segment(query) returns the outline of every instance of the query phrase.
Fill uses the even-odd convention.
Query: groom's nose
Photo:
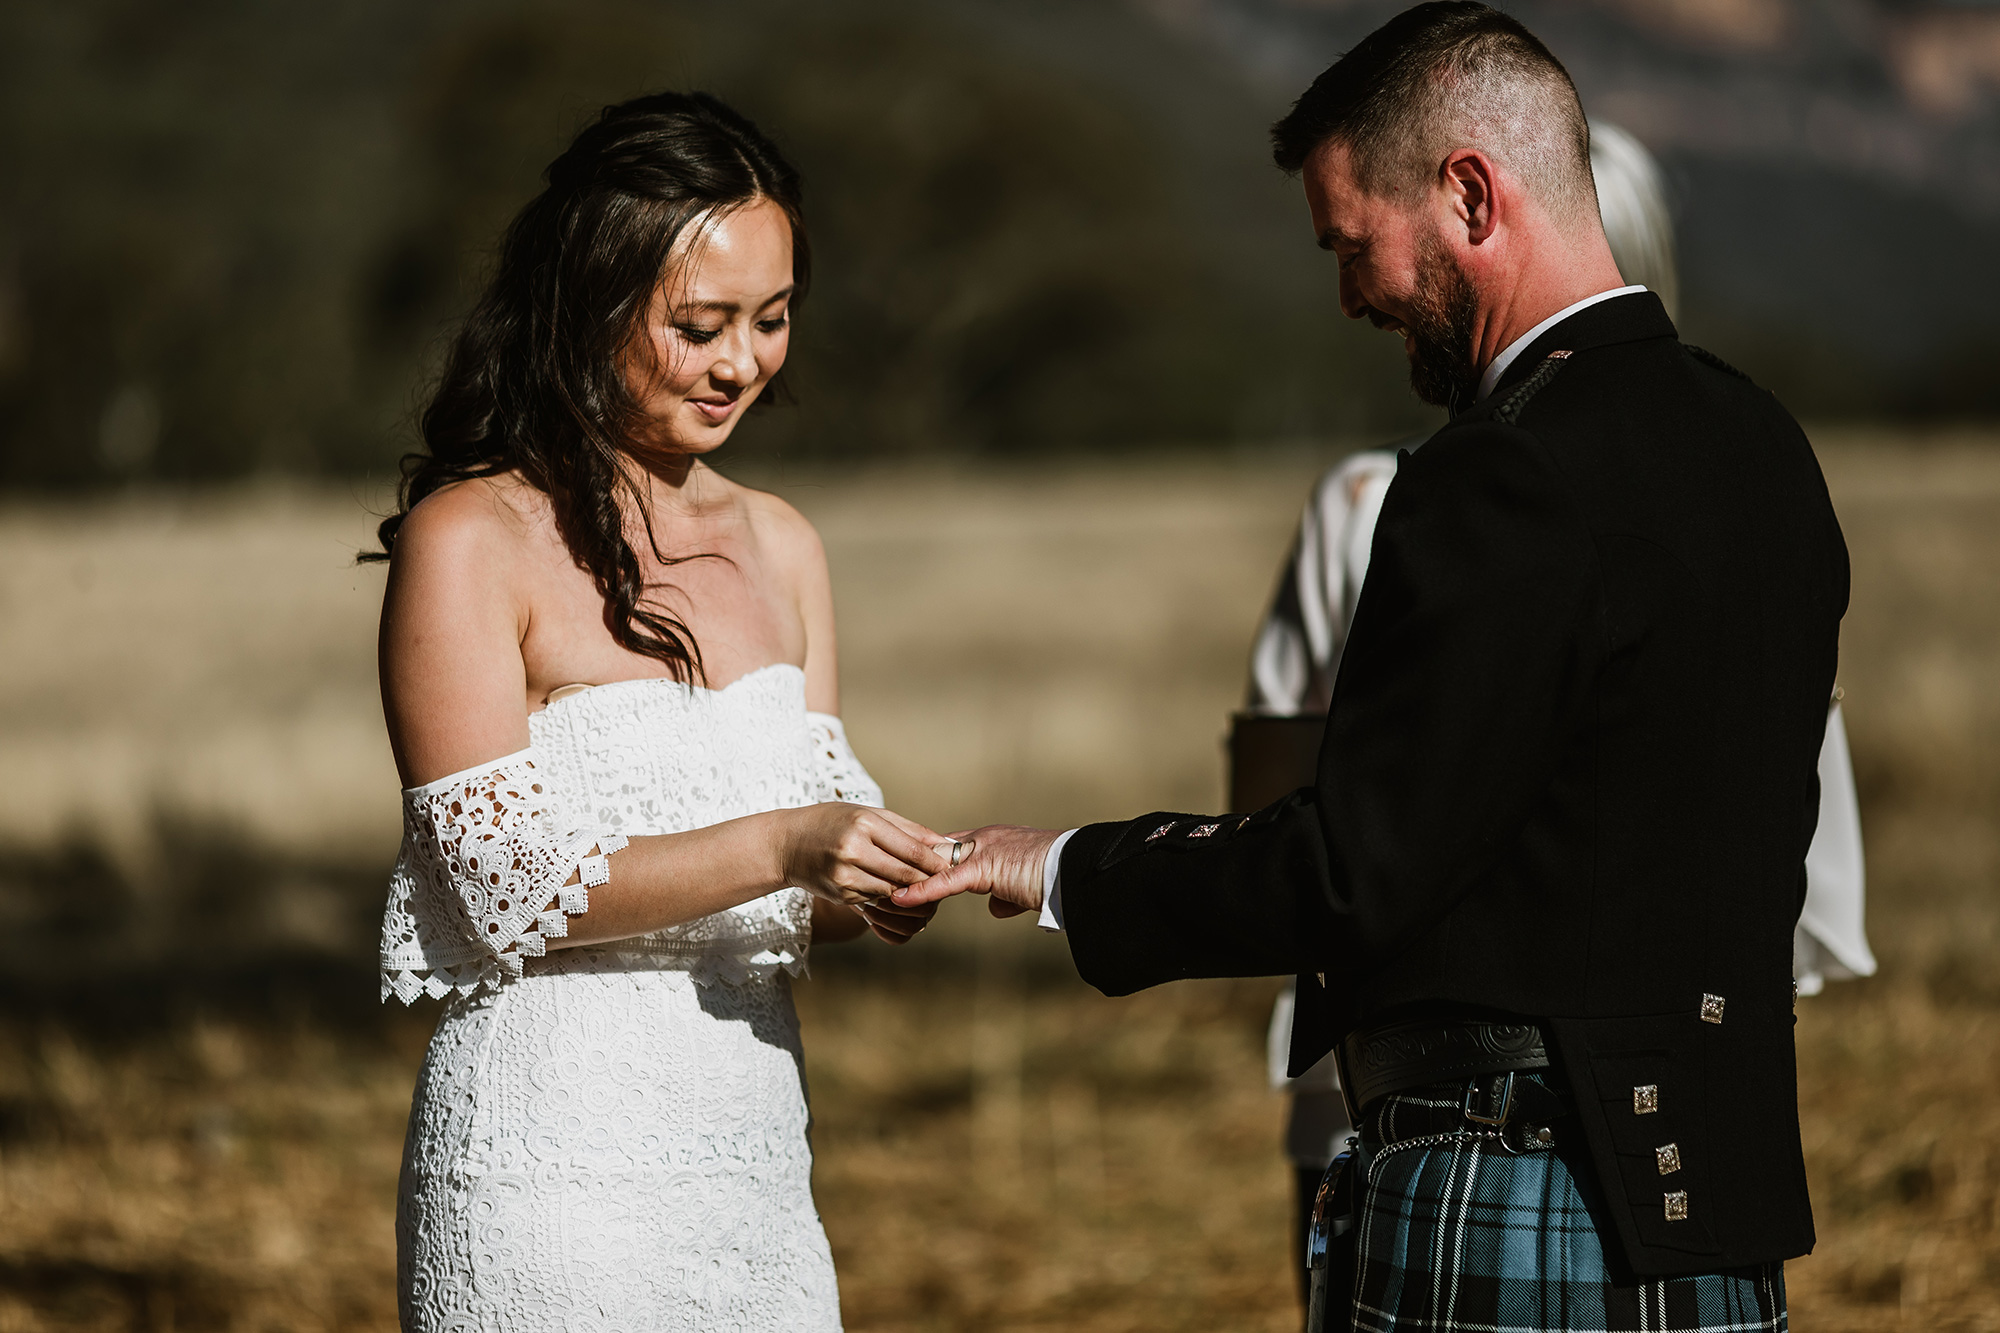
[[[1339,299],[1343,314],[1352,319],[1362,319],[1372,308],[1361,293],[1358,280],[1351,269],[1343,269],[1339,276]]]

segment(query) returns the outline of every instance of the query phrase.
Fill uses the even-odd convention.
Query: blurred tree
[[[409,419],[453,319],[473,296],[497,235],[575,128],[600,105],[658,86],[707,87],[742,107],[792,151],[807,174],[817,280],[794,343],[798,408],[761,413],[748,438],[795,453],[1077,449],[1394,429],[1423,415],[1405,390],[1395,346],[1338,320],[1330,267],[1310,248],[1295,190],[1266,165],[1261,134],[1273,112],[1223,68],[1120,4],[755,0],[728,6],[618,0],[296,6],[273,0],[213,0],[166,10],[125,0],[20,0],[0,16],[0,481],[44,487],[281,472],[383,472],[413,438]]]

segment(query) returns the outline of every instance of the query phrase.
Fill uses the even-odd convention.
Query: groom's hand
[[[1044,866],[1047,852],[1059,835],[1058,831],[997,824],[953,836],[967,845],[967,853],[957,866],[915,884],[893,891],[890,900],[901,905],[930,904],[960,893],[991,894],[989,909],[997,918],[1028,912],[1039,913],[1042,907]]]

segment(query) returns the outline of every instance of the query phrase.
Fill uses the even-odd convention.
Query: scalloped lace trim
[[[380,955],[383,1000],[393,994],[409,1004],[421,993],[436,997],[523,974],[524,960],[545,955],[548,940],[566,936],[568,917],[588,911],[588,889],[609,881],[608,857],[628,843],[625,836],[564,826],[533,746],[526,750],[404,792],[405,834],[384,918]]]
[[[814,801],[841,801],[876,807],[885,805],[881,789],[856,756],[849,743],[841,719],[829,714],[807,713],[812,746]]]

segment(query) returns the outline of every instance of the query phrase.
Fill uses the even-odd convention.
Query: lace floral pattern
[[[836,1272],[810,1192],[811,1162],[796,1020],[784,976],[745,985],[704,986],[673,970],[604,971],[564,950],[526,980],[452,999],[420,1075],[406,1145],[397,1221],[401,1326],[410,1333],[660,1330],[664,1333],[835,1333],[840,1327]]]
[[[810,897],[795,888],[640,939],[534,955],[535,946],[561,930],[566,880],[590,878],[591,853],[635,835],[678,832],[754,812],[833,799],[881,801],[835,719],[806,712],[802,672],[781,665],[750,674],[720,692],[652,680],[597,687],[564,698],[531,718],[532,750],[407,795],[406,840],[384,930],[385,991],[392,993],[391,961],[423,991],[449,997],[417,1082],[397,1207],[399,1288],[405,1330],[794,1330],[836,1333],[841,1323],[832,1261],[810,1192],[811,1151],[789,974],[803,969],[810,935]]]
[[[816,803],[838,801],[876,807],[885,805],[880,788],[862,766],[850,746],[840,718],[811,712],[808,716],[813,768],[812,801]]]

